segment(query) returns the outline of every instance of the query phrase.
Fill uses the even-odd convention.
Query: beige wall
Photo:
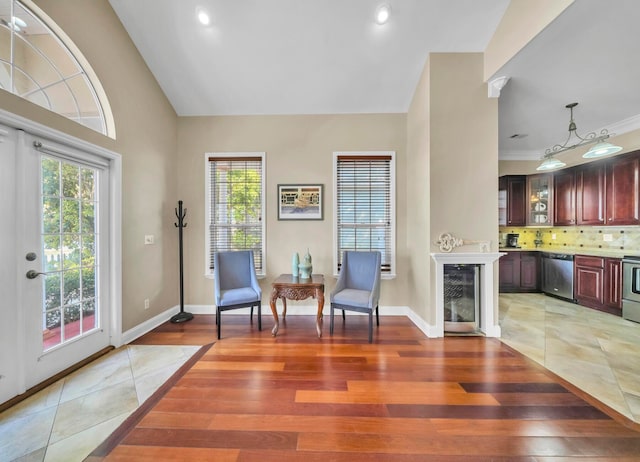
[[[485,51],[484,74],[484,80],[486,81],[523,48],[538,34],[571,4],[575,0],[512,0]]]
[[[491,241],[491,251],[497,251],[498,215],[497,192],[498,160],[498,100],[487,98],[487,90],[483,80],[483,55],[478,53],[463,53],[459,54],[431,54],[429,58],[430,126],[430,226],[429,239],[432,253],[439,248],[433,243],[441,233],[448,232],[457,237],[467,240],[482,240]],[[435,279],[431,277],[431,307],[435,306]],[[477,247],[460,247],[460,251],[479,251]],[[433,324],[435,320],[435,313],[431,312],[428,321]],[[494,309],[497,320],[497,303]]]
[[[427,321],[429,310],[431,269],[429,253],[431,248],[429,232],[430,226],[430,96],[430,73],[429,60],[425,65],[412,100],[407,117],[407,174],[406,178],[407,216],[407,239],[410,249],[410,254],[408,274],[408,289],[410,296],[410,307],[422,318]]]
[[[127,330],[163,311],[177,303],[177,233],[174,227],[173,209],[177,195],[176,164],[177,117],[171,106],[106,0],[40,0],[35,3],[61,27],[82,52],[97,74],[109,98],[116,124],[117,140],[110,139],[66,119],[0,90],[0,108],[6,110],[120,153],[123,158],[123,273],[123,330]],[[156,244],[152,246],[143,246],[145,234],[155,234]],[[144,298],[150,298],[150,310],[144,310]]]
[[[380,305],[408,306],[409,302],[407,291],[406,193],[405,189],[406,161],[406,114],[374,115],[233,116],[225,117],[187,117],[179,119],[178,142],[178,189],[188,211],[187,219],[188,227],[185,231],[185,303],[213,306],[213,281],[205,277],[205,152],[266,152],[266,277],[260,281],[263,292],[263,304],[268,304],[271,282],[281,273],[290,273],[291,255],[297,251],[302,255],[308,247],[313,258],[314,273],[324,273],[326,280],[326,294],[332,289],[335,283],[332,273],[333,251],[333,151],[395,151],[397,176],[397,279],[382,281]],[[277,221],[276,196],[277,185],[290,183],[324,183],[324,221]],[[311,299],[300,304],[312,304]]]
[[[497,101],[486,99],[482,54],[433,54],[418,85],[409,114],[212,117],[177,118],[174,112],[106,0],[82,1],[38,0],[36,4],[52,17],[79,47],[99,77],[110,100],[116,122],[117,140],[112,140],[0,90],[0,107],[123,154],[123,327],[125,331],[178,303],[177,234],[173,209],[180,198],[188,209],[185,237],[185,300],[187,304],[212,305],[212,281],[204,277],[204,208],[205,152],[266,151],[267,256],[267,276],[261,283],[267,295],[272,278],[289,270],[291,253],[309,248],[314,259],[314,270],[327,275],[327,292],[333,287],[332,269],[333,233],[332,152],[337,151],[391,150],[396,151],[397,279],[382,282],[381,305],[409,306],[428,322],[433,322],[433,294],[425,281],[431,280],[429,252],[437,250],[432,241],[444,230],[464,238],[493,240],[494,246],[497,233]],[[276,215],[276,184],[293,182],[325,184],[324,220],[311,222],[280,222]],[[145,234],[155,234],[156,245],[142,245]],[[143,299],[151,299],[151,309],[143,310]]]

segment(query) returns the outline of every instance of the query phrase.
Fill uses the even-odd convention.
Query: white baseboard
[[[443,336],[436,327],[427,323],[412,310],[407,307],[407,317],[413,322],[415,326],[423,332],[427,337],[432,338],[442,337]]]
[[[123,333],[121,338],[122,340],[122,344],[127,344],[147,333],[170,319],[171,317],[179,312],[179,306],[176,305],[146,321]]]
[[[493,325],[495,326],[490,326],[482,330],[486,337],[495,337],[500,338],[501,336],[501,327],[498,325]]]
[[[407,306],[381,306],[378,313],[383,316],[407,316],[427,337],[432,338],[442,337],[443,333],[439,331],[436,327],[427,323],[412,310]],[[179,306],[176,305],[165,311],[129,330],[123,333],[122,338],[123,345],[129,343],[157,327],[179,312]],[[315,315],[317,312],[317,305],[296,305],[292,306],[288,306],[287,315]],[[200,314],[215,315],[215,305],[185,305],[185,311],[194,314]],[[500,325],[496,325],[484,334],[489,337],[500,337],[501,333]],[[241,315],[249,314],[250,308],[239,308],[241,309],[232,310],[225,312],[225,316],[230,314]],[[263,316],[271,316],[271,310],[269,305],[262,305],[262,312]],[[323,310],[323,316],[330,316],[330,306],[325,306]],[[277,307],[278,314],[282,314],[282,306],[280,303]],[[364,313],[350,312],[350,315],[365,315]]]

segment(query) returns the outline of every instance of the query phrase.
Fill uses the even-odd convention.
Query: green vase
[[[299,256],[297,252],[295,252],[292,257],[292,276],[294,277],[298,277],[299,273]]]

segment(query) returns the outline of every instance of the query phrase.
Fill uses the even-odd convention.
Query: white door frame
[[[24,131],[32,135],[38,136],[101,157],[109,162],[109,208],[108,212],[110,224],[109,241],[109,253],[105,256],[109,261],[109,275],[110,285],[108,289],[110,332],[110,344],[116,347],[122,346],[122,221],[121,217],[122,203],[122,162],[121,155],[99,146],[87,142],[25,118],[0,109],[0,123],[12,128]],[[16,252],[13,260],[7,264],[15,265],[16,271],[15,280],[19,282],[15,287],[16,293],[10,294],[8,298],[16,300],[16,320],[19,325],[22,317],[20,313],[23,309],[21,305],[19,292],[21,288],[24,277],[22,270],[24,266],[24,255]],[[9,368],[10,373],[15,372],[19,377],[7,377],[10,383],[17,383],[14,396],[24,393],[28,387],[24,382],[23,359],[23,353],[19,351],[13,356],[17,363],[14,368]],[[20,239],[19,229],[16,229],[16,239]],[[17,166],[21,159],[16,159]],[[0,403],[6,400],[0,398]],[[16,209],[17,214],[22,212]]]

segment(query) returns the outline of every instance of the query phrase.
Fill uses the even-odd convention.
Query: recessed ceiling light
[[[391,7],[386,4],[382,4],[384,5],[380,5],[376,11],[376,22],[378,25],[382,25],[386,23],[388,20],[390,16]]]
[[[208,13],[204,10],[200,8],[197,12],[197,16],[198,20],[202,25],[207,26],[210,24],[210,17]]]

